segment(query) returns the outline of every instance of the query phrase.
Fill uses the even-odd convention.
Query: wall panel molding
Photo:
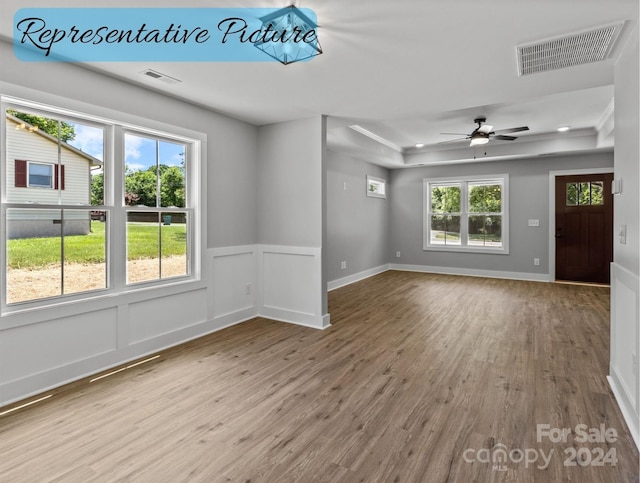
[[[640,385],[638,369],[638,355],[640,351],[640,277],[614,262],[611,266],[611,317],[610,358],[610,372],[608,380],[615,397],[636,444],[640,450]]]

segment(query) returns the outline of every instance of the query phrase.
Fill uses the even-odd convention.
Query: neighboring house
[[[102,166],[101,161],[62,141],[59,150],[57,139],[18,118],[7,114],[7,134],[6,138],[7,152],[7,202],[12,203],[34,203],[34,210],[16,209],[9,209],[7,213],[7,229],[9,238],[25,238],[59,236],[62,217],[61,210],[52,210],[38,209],[37,205],[90,205],[91,170]],[[72,211],[64,210],[64,235],[88,234],[90,230],[90,212],[85,210]]]

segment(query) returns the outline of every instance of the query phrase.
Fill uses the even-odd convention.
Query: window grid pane
[[[23,209],[7,209],[7,289],[7,304],[25,302],[107,288],[106,255],[106,237],[107,213],[102,222],[91,220],[91,210],[75,210]]]
[[[460,220],[460,216],[454,215],[431,215],[431,227],[430,231],[431,235],[431,243],[435,245],[454,245],[458,246],[461,245]]]
[[[461,186],[459,185],[432,185],[431,190],[431,211],[434,213],[460,213],[461,199],[460,200],[461,192]]]
[[[493,215],[489,216],[483,215],[473,215],[469,217],[469,246],[502,247],[502,215]]]
[[[502,213],[502,184],[474,183],[468,183],[468,207],[469,213]]]
[[[603,181],[597,181],[593,182],[574,182],[566,184],[566,202],[567,206],[578,206],[601,205],[604,203],[603,196]]]
[[[130,284],[160,279],[160,212],[127,212],[127,283]]]
[[[188,243],[187,220],[187,213],[183,212],[162,212],[161,239],[161,278],[163,279],[188,275],[188,262],[187,251]]]

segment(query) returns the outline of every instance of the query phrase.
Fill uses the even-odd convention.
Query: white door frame
[[[555,193],[556,177],[560,176],[577,175],[602,174],[614,173],[614,167],[607,168],[593,168],[553,171],[549,171],[549,282],[554,282],[556,278],[555,268],[556,266],[556,242],[555,233],[556,229],[555,222],[555,212],[556,208],[555,199]]]

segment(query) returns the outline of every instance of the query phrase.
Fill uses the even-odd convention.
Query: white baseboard
[[[301,326],[306,327],[323,330],[330,326],[329,319],[330,321],[329,314],[322,316],[316,316],[312,314],[303,313],[266,306],[261,308],[259,316],[273,320]]]
[[[383,265],[366,270],[353,274],[349,276],[338,279],[328,282],[327,286],[327,290],[331,291],[344,286],[357,282],[384,272],[389,270],[389,264]]]
[[[505,279],[526,281],[549,282],[549,274],[540,274],[520,272],[499,271],[446,267],[403,264],[389,264],[389,270],[406,271],[452,275],[471,276],[476,277]]]
[[[221,328],[217,330],[238,324],[259,316],[257,309],[254,307],[250,307],[243,310],[215,317],[214,320],[215,324]]]
[[[622,388],[615,371],[612,371],[612,375],[608,376],[607,377],[608,382],[620,409],[624,419],[631,433],[633,439],[638,449],[640,450],[640,431],[638,418],[629,399]]]

